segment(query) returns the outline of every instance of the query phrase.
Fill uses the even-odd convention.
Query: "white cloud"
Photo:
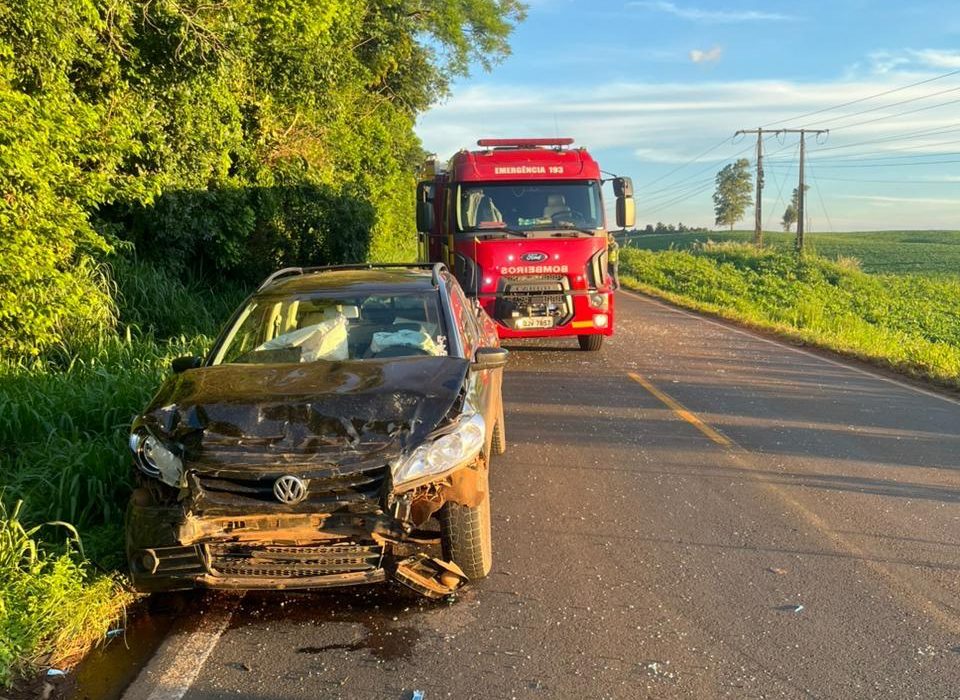
[[[905,49],[896,51],[879,51],[871,53],[869,57],[873,72],[881,75],[897,70],[960,69],[960,51],[933,49]]]
[[[692,49],[689,53],[690,60],[695,63],[706,63],[718,61],[722,57],[723,50],[719,45],[707,50]]]
[[[707,224],[712,220],[710,192],[697,193],[662,212],[655,207],[670,201],[672,185],[688,187],[715,174],[717,165],[739,155],[750,158],[754,141],[749,137],[732,143],[734,131],[763,125],[818,126],[818,121],[852,115],[823,125],[834,129],[825,143],[807,139],[813,174],[825,177],[821,187],[834,227],[848,229],[956,226],[956,207],[938,202],[905,202],[879,217],[880,207],[894,204],[874,199],[840,199],[840,194],[883,195],[883,183],[859,183],[855,180],[914,180],[909,191],[892,183],[891,195],[935,198],[950,196],[942,169],[900,168],[896,159],[873,169],[827,169],[852,162],[845,158],[889,154],[897,156],[957,152],[960,132],[910,136],[913,131],[957,128],[960,123],[960,102],[845,129],[845,124],[881,118],[914,108],[913,104],[883,109],[858,117],[854,113],[907,99],[922,98],[942,88],[936,83],[907,88],[892,95],[797,120],[796,116],[868,97],[938,74],[930,67],[925,72],[887,73],[815,82],[773,80],[670,82],[638,81],[584,83],[554,87],[504,84],[493,80],[457,90],[448,101],[420,117],[417,128],[425,147],[445,159],[461,148],[472,146],[478,138],[555,135],[575,137],[577,144],[588,147],[605,169],[635,177],[640,216]],[[795,173],[796,136],[788,136],[781,142],[772,136],[765,147],[771,167],[764,210],[775,211],[778,185],[789,172]],[[644,191],[643,186],[716,145],[715,149],[691,166]],[[919,107],[947,100],[917,101]],[[781,188],[789,193],[789,182]]]
[[[929,49],[919,51],[913,50],[910,53],[921,63],[927,66],[938,68],[956,69],[960,67],[960,52]]]
[[[790,15],[753,10],[711,10],[688,6],[681,7],[674,3],[663,0],[639,0],[628,4],[632,6],[657,11],[669,14],[682,19],[698,22],[713,23],[735,23],[759,21],[792,21],[798,18]]]

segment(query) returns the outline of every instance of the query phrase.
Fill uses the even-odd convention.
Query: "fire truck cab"
[[[480,139],[478,151],[459,150],[442,170],[435,161],[427,161],[417,191],[417,223],[420,261],[447,263],[468,295],[474,297],[496,322],[501,338],[577,336],[581,350],[599,350],[604,337],[613,333],[614,310],[613,281],[608,272],[608,241],[601,187],[603,182],[598,164],[584,148],[571,148],[571,138],[535,138],[527,139]],[[621,229],[635,223],[631,179],[613,178],[617,225]]]

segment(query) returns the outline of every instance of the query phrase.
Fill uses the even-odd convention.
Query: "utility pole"
[[[775,131],[776,134],[796,133],[800,134],[799,169],[799,178],[797,212],[798,218],[795,248],[798,255],[802,255],[804,248],[805,218],[805,136],[809,133],[817,135],[829,133],[827,129],[780,129]]]
[[[734,135],[757,133],[756,166],[756,183],[754,245],[758,247],[762,246],[763,242],[762,221],[762,200],[763,178],[763,169],[762,162],[763,154],[762,147],[764,130],[761,127],[754,130],[739,130]]]

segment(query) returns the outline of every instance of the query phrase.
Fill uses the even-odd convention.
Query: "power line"
[[[860,141],[849,144],[821,147],[816,149],[816,152],[830,151],[844,149],[864,145],[869,145],[891,141],[903,140],[918,136],[938,135],[944,133],[948,133],[960,131],[960,126],[953,126],[945,127],[939,126],[920,130]]]
[[[830,156],[820,160],[849,160],[869,156],[873,153],[885,154],[891,152],[914,151],[920,148],[927,148],[937,146],[950,145],[960,143],[960,139],[937,142],[925,142],[920,144],[898,148],[888,148],[878,151],[869,152],[871,151]],[[939,154],[935,152],[927,153],[915,153],[913,157],[922,156],[933,156]],[[810,153],[819,153],[825,149],[816,149]]]
[[[887,119],[916,113],[946,106],[960,102],[960,99],[956,99],[937,104],[883,116],[868,120],[851,124],[842,125],[833,128],[833,131],[841,130],[873,123]]]
[[[933,93],[904,100],[897,102],[881,105],[868,109],[848,114],[840,115],[826,119],[820,122],[821,124],[828,123],[882,110],[922,100],[929,99],[944,94],[960,91],[960,86],[951,88]]]
[[[850,178],[830,177],[818,176],[818,180],[842,182],[863,183],[892,184],[921,184],[925,185],[932,184],[947,184],[960,185],[960,180],[917,180],[901,179],[897,180],[889,179],[872,179]]]
[[[960,160],[953,159],[951,160],[916,162],[907,162],[880,164],[871,163],[861,164],[846,163],[833,165],[820,163],[818,167],[826,169],[849,168],[871,168],[894,167],[921,166],[926,166],[946,164],[960,163]],[[771,167],[783,167],[780,163]]]
[[[853,100],[837,105],[820,109],[790,118],[778,120],[765,125],[761,128],[765,128],[774,124],[797,121],[809,117],[864,102],[915,87],[947,78],[956,75],[960,74],[960,68],[946,73],[899,87],[891,89],[861,98]]]
[[[692,182],[693,178],[698,176],[703,173],[712,170],[721,164],[733,158],[736,158],[754,147],[751,145],[734,154],[710,163],[703,168],[696,171],[690,174],[685,178],[659,191],[664,191],[676,188],[683,188],[687,183]]]
[[[852,154],[848,157],[832,157],[816,158],[817,162],[822,164],[839,163],[881,163],[889,161],[896,161],[911,160],[919,158],[935,158],[960,156],[960,151],[948,151],[937,153],[919,153],[902,155],[886,156],[872,156],[868,154]],[[784,162],[782,159],[770,160],[774,164],[780,164]]]
[[[810,176],[813,181],[815,190],[817,194],[822,210],[827,221],[828,226],[831,233],[833,232],[833,227],[832,222],[827,211],[818,181],[813,174],[813,173],[811,168]]]
[[[731,140],[726,137],[716,144],[710,147],[689,161],[676,167],[667,173],[651,181],[638,186],[638,190],[649,186],[669,177],[675,173],[696,162],[701,158],[717,149],[729,141]]]

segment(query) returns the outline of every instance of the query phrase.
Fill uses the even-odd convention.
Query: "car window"
[[[264,297],[253,300],[238,317],[215,354],[214,364],[289,363],[374,359],[390,357],[447,355],[446,332],[440,312],[438,295],[434,292],[345,296],[320,295],[284,298]]]

